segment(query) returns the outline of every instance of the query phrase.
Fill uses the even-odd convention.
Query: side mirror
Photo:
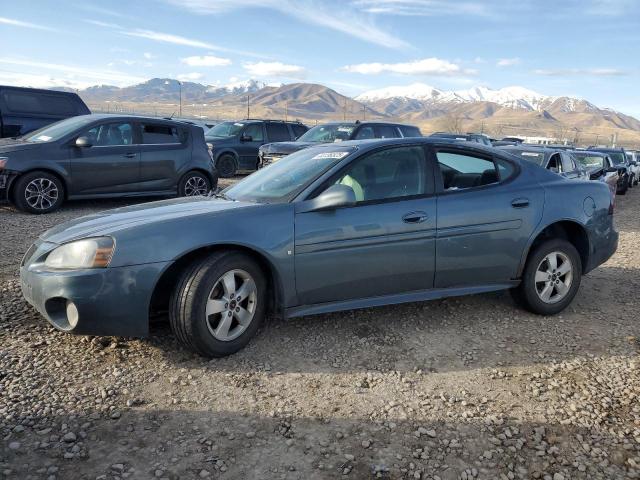
[[[354,190],[346,185],[336,184],[331,186],[317,197],[311,201],[312,205],[311,206],[310,211],[319,211],[336,209],[342,207],[353,206],[356,202],[356,198]]]
[[[81,148],[87,148],[92,146],[92,144],[88,137],[84,136],[82,136],[77,138],[75,142],[75,146]]]
[[[253,140],[252,136],[251,135],[247,135],[243,134],[240,139],[243,142],[249,142]]]

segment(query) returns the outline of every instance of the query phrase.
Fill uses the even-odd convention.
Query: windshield
[[[283,203],[291,200],[312,182],[348,155],[355,151],[355,147],[338,147],[334,148],[314,148],[302,150],[287,156],[278,162],[258,171],[235,185],[227,188],[222,193],[233,200],[248,201],[263,203]]]
[[[347,140],[349,140],[356,126],[353,124],[346,123],[344,124],[339,124],[319,125],[314,127],[309,130],[298,139],[298,141],[305,142],[322,142],[326,143]]]
[[[39,143],[52,141],[56,141],[73,132],[83,126],[95,120],[95,118],[88,115],[77,116],[54,123],[25,135],[22,139],[28,142]]]
[[[506,150],[511,153],[522,158],[523,159],[536,164],[543,166],[545,162],[544,163],[545,157],[544,152],[537,152],[518,150]]]
[[[587,168],[602,168],[604,164],[604,158],[600,156],[578,153],[573,153],[574,156],[579,162],[581,164]]]
[[[228,138],[237,135],[245,125],[245,123],[239,122],[224,122],[219,124],[208,130],[205,134],[206,137]]]

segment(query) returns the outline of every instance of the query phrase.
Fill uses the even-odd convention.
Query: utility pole
[[[366,105],[363,105],[363,121],[366,121]]]
[[[289,121],[288,120],[288,101],[286,101],[285,104],[285,122]]]
[[[343,104],[343,121],[347,122],[346,121],[346,115],[347,103],[347,99],[345,96]]]
[[[179,116],[182,117],[182,82],[178,81],[179,85]]]
[[[250,117],[250,97],[251,96],[247,95],[247,117],[245,118],[249,119]]]

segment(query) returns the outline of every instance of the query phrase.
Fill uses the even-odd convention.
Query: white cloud
[[[619,16],[627,13],[634,8],[638,6],[637,0],[590,0],[589,2],[585,2],[585,12],[590,15],[607,16]]]
[[[624,76],[629,74],[629,72],[623,70],[608,68],[567,68],[565,69],[537,69],[533,71],[534,74],[548,76],[572,76],[576,75],[587,76]]]
[[[32,23],[14,19],[5,17],[0,17],[0,24],[8,25],[18,27],[48,31],[56,31],[55,29],[37,24]]]
[[[192,73],[182,74],[177,76],[177,79],[181,81],[195,81],[204,78],[204,74],[196,72],[190,72]]]
[[[118,29],[120,28],[120,26],[116,24],[99,20],[89,19],[84,19],[84,22],[97,26],[105,28]]]
[[[99,14],[104,15],[121,18],[130,18],[129,16],[119,12],[105,8],[87,4],[83,4],[78,6],[86,11]]]
[[[501,67],[506,67],[513,66],[517,65],[521,63],[521,59],[519,57],[516,57],[512,58],[507,58],[499,59],[496,64],[496,66]]]
[[[43,77],[40,83],[52,86],[68,85],[74,88],[83,88],[92,85],[109,83],[118,86],[124,86],[144,82],[145,78],[134,76],[115,70],[106,70],[36,61],[25,59],[5,57],[0,57],[0,65],[19,67],[19,72],[13,72],[15,78],[24,77],[27,85],[34,85],[33,76]],[[55,81],[65,83],[51,83]]]
[[[473,75],[477,71],[468,69],[463,69],[457,64],[438,58],[432,57],[410,62],[392,63],[366,63],[343,66],[342,70],[353,73],[358,73],[368,75],[372,75],[386,73],[392,73],[406,75],[431,75],[442,76]]]
[[[149,52],[144,52],[143,54],[144,58],[149,60],[157,58],[157,55],[155,55]]]
[[[366,12],[374,14],[409,16],[440,16],[461,15],[490,16],[492,12],[491,6],[481,2],[475,1],[461,1],[459,0],[454,2],[441,0],[356,0],[352,3]]]
[[[304,78],[306,75],[306,71],[302,66],[285,64],[278,62],[257,62],[255,63],[247,63],[242,66],[250,75],[264,77],[276,77],[299,78]]]
[[[369,14],[353,8],[345,2],[341,2],[337,8],[314,0],[164,0],[181,8],[186,8],[198,14],[218,14],[242,8],[263,8],[275,10],[282,14],[295,18],[305,23],[319,26],[351,36],[367,42],[395,49],[410,48],[409,44],[403,40],[377,27]]]
[[[187,65],[192,66],[217,67],[220,66],[227,66],[232,64],[230,59],[218,57],[210,55],[206,55],[204,56],[192,56],[181,59],[181,62]]]
[[[207,42],[188,38],[172,34],[152,31],[150,30],[137,29],[133,30],[125,30],[121,32],[124,34],[130,36],[148,39],[153,41],[200,48],[215,50],[220,49],[217,46]]]

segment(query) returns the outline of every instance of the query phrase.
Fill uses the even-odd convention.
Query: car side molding
[[[439,289],[432,289],[396,294],[324,303],[319,304],[298,306],[285,309],[284,315],[285,319],[311,315],[328,313],[340,311],[368,308],[387,305],[426,301],[458,296],[484,293],[508,289],[518,286],[521,280],[514,280],[509,282],[489,285],[452,287]]]

